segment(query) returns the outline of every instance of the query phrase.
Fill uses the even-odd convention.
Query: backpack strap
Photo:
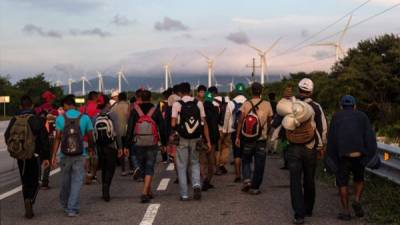
[[[142,117],[144,114],[142,110],[141,109],[138,104],[135,103],[134,106],[134,110],[138,113],[139,117]]]
[[[147,114],[147,116],[152,117],[156,110],[156,108],[154,105],[149,111]]]

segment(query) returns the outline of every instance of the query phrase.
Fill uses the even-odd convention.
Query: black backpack
[[[218,123],[221,127],[222,126],[224,125],[224,121],[227,108],[228,102],[226,102],[225,97],[221,97],[222,99],[222,101],[220,101],[215,99],[213,100],[217,102],[219,106],[218,107],[219,112],[218,113]]]
[[[201,137],[203,130],[203,126],[201,118],[200,111],[199,107],[197,106],[198,102],[197,100],[196,100],[185,102],[181,100],[181,101],[178,102],[181,104],[181,109],[179,114],[179,118],[177,127],[177,131],[180,136],[187,139],[196,139]]]
[[[61,142],[61,151],[64,155],[71,156],[75,156],[82,155],[84,150],[83,141],[84,141],[83,136],[81,132],[80,125],[80,120],[82,116],[82,114],[80,114],[78,118],[73,119],[69,118],[64,114],[63,116],[64,118],[65,124]]]
[[[113,123],[109,115],[109,113],[100,113],[96,118],[94,129],[94,137],[97,145],[108,145],[114,142],[116,134],[115,135],[115,130],[113,124]]]
[[[240,109],[243,104],[244,103],[237,103],[237,102],[233,100],[234,101],[232,101],[234,105],[234,109],[232,113],[233,121],[232,127],[233,129],[237,129],[239,121],[241,114],[241,113]]]

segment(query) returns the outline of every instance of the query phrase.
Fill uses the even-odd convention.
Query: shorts
[[[137,158],[142,175],[146,176],[153,176],[154,174],[154,168],[156,163],[157,155],[159,148],[158,146],[150,146],[148,147],[136,146],[136,150]]]
[[[235,132],[231,134],[232,145],[233,155],[234,158],[241,158],[242,154],[242,151],[240,147],[237,147],[235,143],[236,139],[236,132]]]
[[[339,160],[338,167],[338,171],[336,175],[336,182],[338,187],[343,187],[348,186],[350,175],[350,173],[352,173],[354,182],[360,182],[364,181],[364,174],[365,168],[361,163],[361,157],[354,158],[348,157],[343,157]]]

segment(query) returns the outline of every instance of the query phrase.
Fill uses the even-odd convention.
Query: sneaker
[[[228,170],[224,167],[226,166],[220,166],[220,171],[221,169],[222,174],[227,174],[228,172]]]
[[[150,192],[147,196],[150,198],[148,199],[153,199],[154,197],[155,196],[151,193]]]
[[[203,181],[202,190],[203,191],[205,192],[208,191],[209,187],[209,186],[208,182],[205,181],[204,183]]]
[[[201,188],[199,187],[195,187],[194,190],[194,199],[196,200],[200,200],[201,198]]]
[[[79,215],[79,213],[77,212],[68,212],[67,215],[69,217],[78,217]]]
[[[234,180],[234,183],[240,183],[241,182],[241,178],[240,177],[236,177]]]
[[[216,170],[215,175],[219,176],[223,174],[219,166]]]
[[[337,217],[337,219],[345,221],[350,221],[351,219],[351,215],[348,213],[339,213]]]
[[[139,178],[141,173],[140,174],[140,169],[139,168],[135,168],[135,170],[133,172],[133,179],[136,180]]]
[[[105,202],[109,202],[110,200],[110,187],[107,185],[103,185],[102,190],[102,195],[103,193],[102,197]]]
[[[128,175],[133,175],[134,174],[134,170],[129,170],[128,173]]]
[[[262,192],[258,189],[250,189],[249,193],[253,195],[258,195]]]
[[[304,224],[305,223],[304,218],[296,218],[293,220],[293,224]]]
[[[93,176],[92,179],[92,184],[94,182],[95,183],[99,183],[97,177],[98,176]]]
[[[251,188],[251,184],[249,183],[245,183],[242,188],[241,191],[244,192],[249,192],[250,188]]]
[[[179,179],[177,177],[173,183],[175,184],[179,184]]]
[[[143,195],[145,194],[141,195],[141,201],[139,202],[144,203],[149,203],[150,201],[150,199],[148,195]]]
[[[180,197],[180,201],[188,201],[191,200],[187,197]]]
[[[31,199],[26,199],[24,200],[25,210],[25,217],[28,219],[32,219],[34,216],[32,205],[32,203]]]
[[[352,207],[354,211],[356,216],[362,218],[360,217],[364,217],[364,210],[362,208],[361,203],[354,202],[352,205]]]
[[[122,173],[121,171],[121,176],[127,176],[129,174],[125,171],[123,171]]]

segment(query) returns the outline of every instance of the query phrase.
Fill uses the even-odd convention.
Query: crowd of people
[[[323,159],[328,172],[336,175],[336,184],[339,190],[342,208],[337,219],[350,220],[352,215],[349,205],[349,176],[353,175],[355,195],[352,207],[357,218],[365,215],[360,201],[364,184],[364,167],[376,168],[380,165],[376,153],[377,146],[374,132],[366,115],[357,109],[355,97],[346,94],[340,100],[340,110],[333,115],[329,126],[322,106],[312,99],[314,84],[310,79],[305,78],[299,82],[297,89],[288,86],[282,94],[282,99],[277,102],[275,93],[268,93],[269,102],[263,98],[263,85],[256,82],[252,83],[249,96],[244,84],[237,84],[234,91],[225,95],[219,93],[217,87],[198,86],[195,96],[189,83],[181,83],[163,92],[161,101],[154,103],[150,90],[138,89],[130,100],[125,92],[112,92],[111,96],[92,91],[88,95],[85,104],[79,108],[73,95],[64,96],[59,107],[54,104],[56,96],[47,90],[41,96],[42,104],[35,107],[29,95],[20,98],[21,108],[11,120],[5,134],[5,138],[10,155],[17,159],[21,178],[26,218],[33,218],[33,207],[39,189],[50,189],[49,176],[50,170],[59,167],[61,171],[60,204],[68,217],[77,217],[80,212],[80,192],[83,184],[101,183],[103,200],[107,202],[111,200],[110,188],[117,166],[121,167],[121,176],[132,176],[135,181],[144,183],[140,203],[149,203],[153,200],[152,183],[159,152],[164,163],[174,162],[181,201],[200,200],[203,192],[214,188],[214,175],[221,176],[228,173],[229,164],[233,165],[235,177],[231,182],[242,183],[241,191],[255,196],[261,193],[268,153],[277,154],[278,145],[283,152],[284,165],[281,169],[288,170],[290,177],[290,192],[295,224],[304,224],[304,217],[312,217],[316,198],[315,179],[317,161]],[[97,178],[97,171],[101,171],[101,180]]]

